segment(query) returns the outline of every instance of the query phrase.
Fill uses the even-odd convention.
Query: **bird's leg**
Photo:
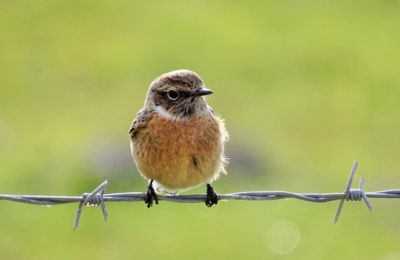
[[[207,188],[205,204],[208,207],[210,207],[215,204],[215,206],[218,202],[218,197],[214,190],[214,188],[209,184],[207,184]]]
[[[153,204],[153,199],[157,205],[158,203],[158,198],[152,185],[153,184],[153,180],[151,180],[147,190],[146,195],[144,198],[145,203],[149,209]]]

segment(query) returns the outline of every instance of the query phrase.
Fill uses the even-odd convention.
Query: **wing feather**
[[[143,109],[139,111],[131,126],[129,130],[129,134],[132,139],[135,138],[136,134],[142,129],[147,127],[147,125],[154,113],[152,113],[152,111],[147,109]]]

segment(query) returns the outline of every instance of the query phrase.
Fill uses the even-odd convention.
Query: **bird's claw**
[[[147,190],[146,195],[144,198],[145,204],[147,205],[147,209],[148,208],[152,207],[153,203],[154,200],[155,204],[158,204],[158,198],[156,193],[152,185],[153,181],[154,180],[151,180]]]
[[[209,184],[207,184],[207,190],[205,204],[208,207],[210,207],[214,205],[218,204],[218,196],[214,190],[214,188]]]

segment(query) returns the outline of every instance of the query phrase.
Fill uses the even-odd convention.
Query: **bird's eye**
[[[179,92],[171,90],[172,91],[168,91],[167,93],[167,97],[171,100],[175,100],[174,101],[178,99],[180,94],[179,93]]]

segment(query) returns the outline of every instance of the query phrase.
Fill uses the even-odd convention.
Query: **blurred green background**
[[[64,195],[77,195],[91,190],[106,178],[111,182],[106,192],[144,191],[147,183],[138,175],[130,156],[127,130],[132,120],[143,104],[148,85],[158,75],[175,69],[186,68],[198,72],[215,94],[207,99],[218,114],[224,117],[231,136],[228,149],[230,159],[229,174],[214,184],[218,192],[253,190],[287,190],[301,192],[330,192],[343,190],[354,159],[360,160],[358,176],[365,175],[367,191],[400,187],[399,173],[400,169],[399,105],[400,89],[400,1],[172,1],[5,1],[0,3],[0,193]],[[85,208],[77,232],[71,229],[77,204],[45,207],[0,201],[0,259],[255,259],[400,259],[400,202],[396,200],[372,200],[374,210],[371,214],[362,203],[345,203],[342,217],[337,224],[331,223],[338,203],[316,204],[292,200],[266,202],[223,202],[210,209],[201,204],[180,204],[165,202],[149,210],[143,203],[108,203],[109,223],[103,223],[99,208]],[[205,192],[203,186],[188,193]]]

